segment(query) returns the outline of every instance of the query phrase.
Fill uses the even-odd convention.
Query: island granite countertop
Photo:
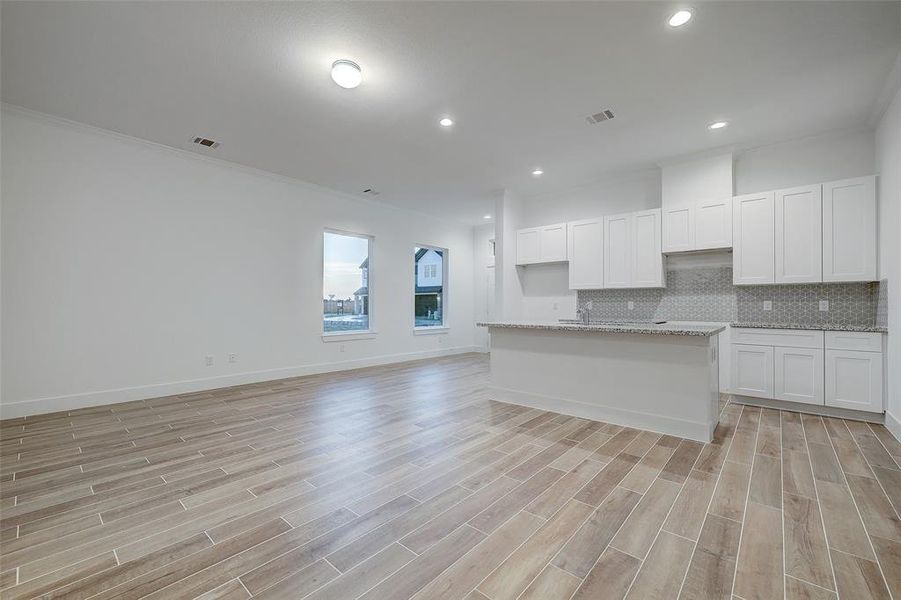
[[[498,322],[477,322],[476,325],[481,327],[515,329],[526,329],[556,331],[569,331],[599,333],[616,333],[662,335],[703,336],[707,337],[715,335],[726,328],[722,325],[712,325],[692,324],[675,322],[659,324],[615,324],[591,323],[587,325],[578,323],[565,323],[549,321],[502,321]]]
[[[817,324],[785,323],[734,322],[729,326],[740,328],[792,329],[803,330],[832,331],[859,332],[887,333],[887,327],[871,325],[833,324]]]

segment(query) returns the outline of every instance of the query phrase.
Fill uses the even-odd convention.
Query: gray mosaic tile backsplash
[[[751,286],[733,286],[731,267],[701,267],[667,271],[667,287],[662,289],[586,290],[577,293],[579,307],[592,301],[591,320],[642,320],[649,319],[728,322],[735,321],[781,324],[854,325],[872,326],[878,323],[878,306],[886,304],[887,290],[885,283],[863,283]],[[819,311],[820,300],[829,300],[829,311]],[[772,310],[763,311],[764,300],[772,301]],[[628,304],[631,300],[634,309],[629,310]]]

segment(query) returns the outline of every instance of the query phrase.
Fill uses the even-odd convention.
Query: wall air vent
[[[613,119],[615,114],[609,109],[586,117],[587,122],[590,124],[595,124]]]
[[[220,143],[216,141],[209,139],[201,137],[196,137],[193,139],[193,143],[206,147],[215,149],[219,147]]]
[[[366,188],[362,193],[369,196],[377,196],[381,193],[380,192],[371,188]]]

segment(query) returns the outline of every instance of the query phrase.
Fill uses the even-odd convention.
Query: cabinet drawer
[[[778,346],[802,348],[824,348],[824,343],[823,331],[779,329],[747,328],[731,328],[732,343]]]
[[[882,352],[882,333],[861,332],[827,331],[825,334],[825,348],[830,349],[859,351]]]

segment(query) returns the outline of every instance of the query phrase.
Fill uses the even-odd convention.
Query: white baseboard
[[[89,407],[127,402],[267,381],[389,364],[466,353],[483,351],[479,346],[463,346],[453,348],[386,355],[346,361],[295,366],[179,381],[81,393],[0,404],[0,418],[4,419],[80,409]]]
[[[497,387],[490,387],[489,392],[492,399],[502,402],[534,408],[597,421],[601,421],[623,426],[632,427],[709,443],[712,438],[713,429],[706,424],[617,408],[585,403],[573,400],[545,396]]]
[[[885,412],[885,422],[884,424],[886,428],[895,438],[897,440],[901,443],[901,420],[900,420],[889,412]]]

